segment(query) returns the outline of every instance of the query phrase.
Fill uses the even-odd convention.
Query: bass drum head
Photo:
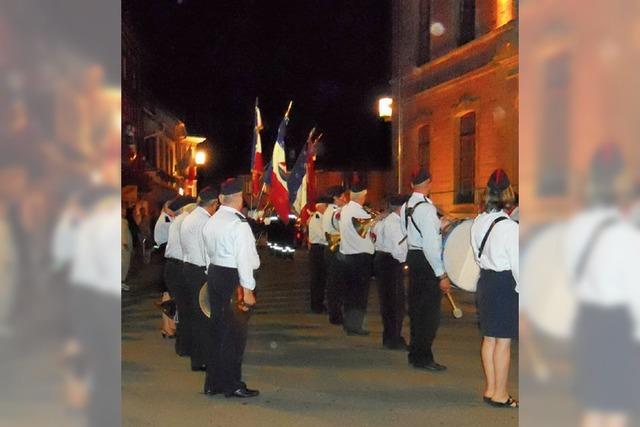
[[[476,262],[471,245],[471,230],[472,220],[465,220],[454,224],[446,231],[443,237],[443,252],[442,257],[445,269],[453,285],[466,291],[475,292],[480,272],[480,269]]]
[[[573,321],[577,307],[576,299],[570,286],[570,282],[566,267],[566,257],[563,250],[565,246],[565,226],[557,224],[549,226],[538,233],[529,243],[525,252],[522,257],[520,296],[520,306],[523,311],[537,329],[549,336],[562,339],[571,336]]]
[[[202,286],[199,292],[199,305],[202,312],[209,318],[211,317],[211,312],[209,300],[208,286],[206,281]]]

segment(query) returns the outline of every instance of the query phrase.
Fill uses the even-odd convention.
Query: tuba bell
[[[206,317],[211,318],[211,311],[209,299],[208,288],[207,282],[204,282],[199,292],[199,305],[201,310],[205,315]]]
[[[372,218],[352,218],[352,223],[356,231],[360,237],[364,239],[371,229],[379,219],[380,215],[380,212],[371,209],[365,206],[364,209]]]
[[[325,235],[328,245],[329,250],[332,252],[336,252],[339,246],[341,238],[340,234],[335,234],[325,233]]]

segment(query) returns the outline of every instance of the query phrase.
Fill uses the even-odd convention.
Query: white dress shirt
[[[176,260],[183,261],[183,252],[180,239],[180,231],[182,224],[185,219],[189,214],[188,212],[183,212],[177,215],[171,223],[169,229],[167,245],[165,251],[165,258],[171,258]]]
[[[323,228],[322,219],[322,215],[318,212],[314,212],[310,217],[308,223],[308,237],[310,244],[316,244],[327,245],[325,234]]]
[[[120,198],[102,201],[79,225],[75,237],[75,244],[73,257],[70,267],[70,280],[76,286],[92,289],[99,292],[119,297],[121,293],[121,257],[117,255],[121,249],[121,233],[117,232],[122,228]]]
[[[205,246],[203,235],[203,228],[211,216],[205,208],[199,206],[185,218],[180,228],[180,241],[183,253],[183,261],[206,268],[209,264],[209,258]]]
[[[335,234],[339,234],[339,219],[335,216],[342,210],[337,205],[333,204],[328,204],[327,208],[322,216],[322,224],[324,233]]]
[[[481,269],[496,271],[511,271],[516,282],[516,291],[519,291],[519,224],[511,219],[504,211],[496,211],[498,212],[482,213],[475,218],[471,227],[471,243],[475,258],[477,263]],[[508,218],[496,224],[492,230],[485,244],[481,258],[478,258],[479,249],[483,239],[494,220],[499,217],[503,217]]]
[[[427,260],[437,277],[441,276],[445,273],[442,259],[442,237],[440,231],[441,222],[437,215],[437,210],[429,198],[420,193],[414,192],[406,203],[402,206],[400,215],[402,232],[408,236],[406,241],[408,245],[409,250],[415,249],[422,250]],[[407,207],[415,207],[413,214],[413,222],[409,217],[405,223],[405,211]],[[420,230],[421,236],[413,223],[414,221]],[[426,200],[426,203],[417,204]]]
[[[408,250],[406,239],[401,244],[400,242],[404,237],[401,227],[401,221],[400,217],[397,213],[393,212],[386,216],[382,221],[378,222],[374,228],[374,232],[376,233],[376,250],[388,253],[392,255],[394,259],[401,263],[405,263]]]
[[[638,264],[640,249],[640,229],[624,218],[616,208],[600,208],[585,212],[570,221],[565,240],[568,268],[572,281],[571,285],[576,291],[578,301],[603,307],[627,307],[634,321],[634,337],[640,342],[640,282],[638,278]],[[597,228],[606,220],[615,220],[599,234],[584,264],[582,274],[575,275],[579,263]]]
[[[341,209],[340,214],[339,225],[341,238],[340,241],[340,252],[345,255],[359,254],[364,253],[373,254],[375,250],[373,242],[369,233],[363,239],[357,232],[352,222],[352,218],[371,218],[371,215],[366,212],[362,206],[354,201],[350,201]]]
[[[256,248],[255,239],[248,223],[240,212],[230,207],[222,205],[218,210],[206,223],[203,230],[204,243],[212,265],[237,269],[241,286],[251,290],[255,289],[256,283],[252,272],[260,266],[260,260]]]
[[[157,245],[161,245],[168,242],[169,228],[173,219],[173,218],[163,211],[162,211],[154,227],[154,239]]]

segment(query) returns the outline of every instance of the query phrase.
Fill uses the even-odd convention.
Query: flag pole
[[[292,107],[293,101],[291,100],[286,111],[285,116],[286,117],[288,118],[290,111]]]

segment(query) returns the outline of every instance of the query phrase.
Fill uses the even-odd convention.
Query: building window
[[[420,0],[419,9],[419,21],[418,57],[418,66],[427,63],[430,59],[430,18],[431,0]]]
[[[424,125],[419,128],[418,135],[418,152],[419,160],[418,158],[419,167],[429,170],[430,166],[430,129],[428,125]]]
[[[475,157],[476,149],[475,145],[476,135],[476,116],[475,112],[468,112],[460,118],[460,130],[458,152],[458,162],[456,170],[456,188],[454,202],[456,204],[463,204],[474,203],[475,173]]]
[[[563,53],[552,58],[547,62],[544,71],[544,87],[541,106],[541,121],[540,126],[542,139],[538,145],[540,150],[537,157],[537,191],[540,196],[561,196],[566,193],[568,184],[567,167],[568,162],[569,118],[569,85],[571,60],[569,56]]]
[[[459,21],[459,30],[458,45],[461,46],[475,39],[475,30],[476,8],[475,0],[460,0]]]

